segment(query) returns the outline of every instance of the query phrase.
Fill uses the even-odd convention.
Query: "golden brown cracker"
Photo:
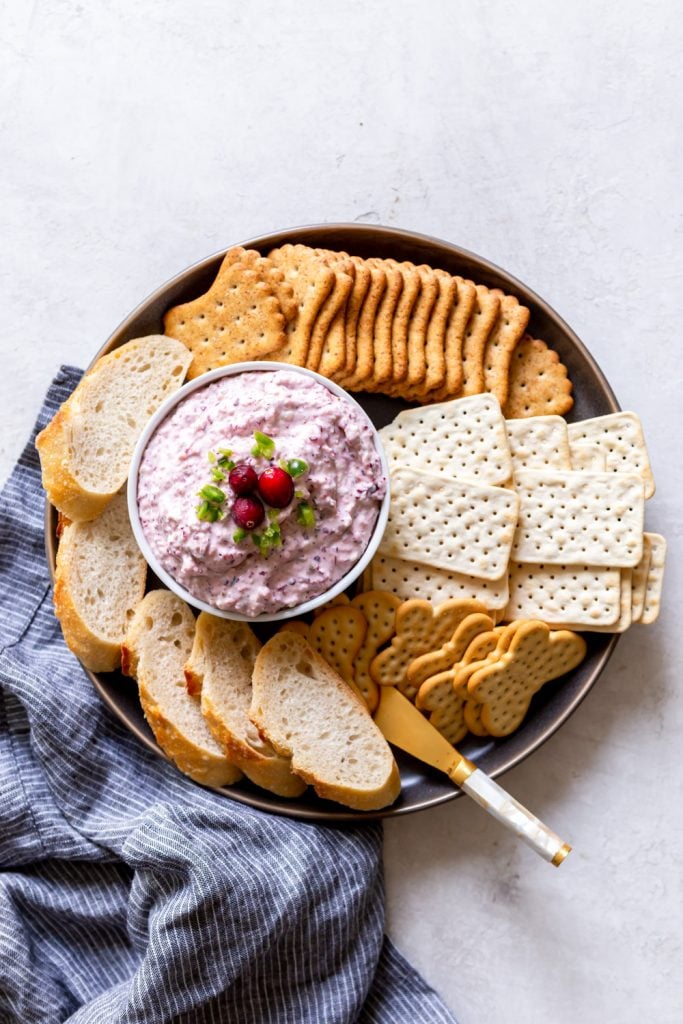
[[[455,665],[453,669],[453,690],[464,700],[469,698],[468,687],[469,680],[474,673],[492,661],[498,658],[507,650],[514,635],[521,623],[519,621],[503,626],[497,626],[491,631],[482,633],[473,640],[459,664]]]
[[[396,613],[396,634],[392,640],[391,645],[375,657],[370,666],[370,675],[379,685],[395,685],[412,701],[418,689],[407,679],[407,669],[410,663],[422,654],[441,647],[452,637],[460,623],[470,614],[485,613],[486,609],[477,601],[453,599],[446,601],[434,608],[428,601],[411,599],[401,604]]]
[[[344,326],[345,342],[345,365],[342,372],[347,375],[353,374],[356,366],[357,346],[357,332],[358,322],[363,303],[370,287],[372,279],[370,269],[362,258],[353,256],[352,260],[354,267],[354,284],[345,308]]]
[[[393,359],[392,350],[392,335],[394,318],[403,287],[403,275],[393,260],[372,259],[367,261],[369,265],[376,265],[382,268],[386,276],[386,285],[377,309],[373,329],[374,364],[371,378],[365,382],[364,390],[381,390],[384,383],[391,380]]]
[[[360,389],[374,377],[374,325],[378,308],[387,285],[386,273],[382,265],[367,263],[371,278],[370,284],[362,304],[356,327],[356,364],[352,375],[341,378],[335,377],[339,384],[350,390]]]
[[[355,271],[354,263],[348,258],[336,258],[321,252],[318,254],[323,263],[331,268],[335,274],[335,283],[320,311],[313,326],[306,364],[307,368],[329,376],[344,367],[346,358],[344,325],[345,307],[352,289]]]
[[[473,701],[468,700],[464,702],[463,715],[464,721],[469,732],[479,737],[485,737],[489,735],[481,720],[484,705]]]
[[[314,325],[320,311],[336,282],[335,272],[324,263],[312,248],[299,244],[287,244],[271,251],[267,256],[283,273],[292,287],[297,307],[297,316],[287,324],[286,342],[280,351],[270,359],[304,367],[306,363]]]
[[[409,387],[424,387],[427,370],[426,359],[427,333],[432,313],[439,295],[439,284],[437,276],[431,268],[423,264],[416,268],[420,277],[421,287],[408,327],[408,371],[404,383]]]
[[[435,270],[439,291],[427,328],[425,351],[426,362],[424,388],[425,393],[438,389],[443,385],[446,375],[445,340],[448,323],[456,302],[458,293],[458,283],[451,275],[442,270]]]
[[[498,316],[487,342],[484,353],[484,386],[486,391],[495,395],[503,408],[508,397],[510,365],[514,350],[523,336],[529,321],[529,310],[520,304],[514,296],[506,295],[497,288],[494,292],[500,300],[500,308]]]
[[[380,649],[394,636],[396,612],[402,602],[392,594],[381,591],[368,591],[356,596],[351,603],[353,607],[361,611],[367,622],[367,630],[365,639],[355,659],[354,670],[356,685],[363,695],[371,713],[376,710],[379,694],[378,687],[370,674],[370,665]]]
[[[468,683],[469,699],[482,704],[481,722],[490,735],[500,737],[509,735],[520,725],[528,709],[532,696],[546,683],[572,670],[584,659],[587,645],[581,636],[566,630],[551,631],[545,623],[532,620],[521,624],[513,637],[508,650],[497,660],[474,673]]]
[[[207,293],[197,299],[170,309],[164,317],[164,329],[166,334],[184,343],[192,353],[193,359],[188,371],[188,378],[192,379],[212,369],[236,362],[266,358],[274,353],[280,353],[285,343],[285,318],[273,288],[258,270],[253,270],[237,262],[226,266]]]
[[[236,263],[252,269],[260,271],[263,276],[272,286],[279,301],[284,315],[287,321],[294,319],[297,313],[297,306],[292,286],[286,279],[283,271],[272,262],[268,257],[264,257],[256,250],[251,249],[247,250],[240,246],[235,246],[227,251],[218,274],[218,279],[224,269]]]
[[[351,688],[362,697],[361,693],[356,685],[354,673],[354,662],[365,638],[367,630],[367,621],[361,611],[348,605],[339,605],[328,608],[317,617],[310,626],[308,641],[327,663],[332,666]]]
[[[329,600],[314,610],[313,613],[314,618],[318,616],[330,608],[350,604],[350,600],[348,596],[344,591],[335,597]]]
[[[403,276],[403,286],[394,316],[392,327],[392,383],[399,384],[406,378],[408,370],[408,334],[410,322],[421,288],[421,277],[415,265],[408,261],[394,263]]]
[[[457,295],[451,310],[446,330],[445,341],[445,362],[446,374],[443,386],[440,391],[429,397],[431,401],[435,401],[453,398],[460,394],[463,383],[463,349],[465,334],[476,300],[476,290],[474,285],[456,277]]]
[[[288,620],[279,628],[278,632],[287,632],[287,631],[296,633],[307,639],[309,638],[310,625],[302,620]]]
[[[444,671],[432,677],[421,685],[416,702],[421,710],[429,712],[429,722],[452,744],[456,744],[465,736],[467,729],[464,717],[464,702],[453,690],[450,671]]]
[[[493,629],[493,621],[488,615],[481,613],[476,613],[466,617],[458,626],[452,637],[440,648],[420,656],[412,661],[407,668],[406,673],[409,683],[418,689],[425,680],[432,676],[445,671],[460,662],[475,637]]]
[[[505,418],[520,418],[530,416],[557,414],[562,416],[571,409],[573,402],[571,394],[572,388],[567,372],[557,353],[544,342],[526,335],[517,346],[513,354],[510,366],[508,396],[504,409]]]
[[[500,305],[500,298],[484,285],[475,285],[476,296],[473,309],[465,331],[462,362],[463,374],[462,391],[464,395],[477,394],[485,391],[484,362],[484,353],[488,339],[498,316]]]

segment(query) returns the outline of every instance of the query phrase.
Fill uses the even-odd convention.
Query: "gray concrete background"
[[[349,220],[395,225],[442,236],[502,264],[550,301],[588,344],[625,407],[641,413],[659,489],[647,510],[648,528],[666,533],[670,547],[664,611],[656,627],[635,627],[623,638],[607,671],[577,713],[546,746],[505,778],[506,787],[573,843],[575,850],[560,872],[548,867],[465,800],[385,826],[389,933],[443,996],[463,1024],[552,1021],[556,1024],[683,1020],[681,985],[681,689],[680,570],[675,563],[681,532],[681,363],[683,22],[675,2],[478,3],[291,3],[71,2],[10,0],[3,5],[0,341],[0,472],[8,474],[59,362],[84,365],[123,316],[156,286],[188,264],[234,241],[275,228],[320,221]]]

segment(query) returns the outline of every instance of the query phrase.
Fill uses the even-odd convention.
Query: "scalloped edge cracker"
[[[484,613],[476,613],[468,616],[459,624],[451,639],[439,648],[419,656],[408,665],[406,672],[408,682],[418,690],[423,682],[433,676],[443,672],[460,662],[474,639],[482,633],[493,631],[493,620]]]
[[[392,500],[388,523],[379,549],[382,553],[485,579],[498,579],[506,573],[516,525],[519,502],[517,495],[512,491],[433,475],[402,468],[393,472],[391,482]]]
[[[483,357],[484,377],[484,386],[486,391],[495,394],[502,407],[507,400],[509,391],[509,370],[514,351],[525,332],[530,318],[530,310],[521,304],[515,296],[505,294],[501,289],[494,289],[492,293],[498,295],[500,302],[499,314],[486,344]]]
[[[474,673],[468,683],[469,698],[484,705],[481,714],[481,722],[491,736],[507,736],[519,726],[525,717],[532,697],[543,685],[569,672],[582,661],[586,653],[586,643],[580,636],[567,630],[551,631],[545,623],[533,621],[522,623],[516,632],[507,651],[497,660]]]
[[[361,611],[348,604],[339,604],[325,609],[310,625],[307,639],[311,646],[341,677],[363,700],[364,696],[356,683],[354,668],[355,660],[363,644],[367,631],[367,620]]]
[[[354,674],[357,687],[361,691],[371,713],[376,710],[379,699],[378,686],[370,674],[370,666],[380,649],[391,640],[395,633],[396,613],[402,602],[393,594],[378,590],[369,590],[356,596],[351,603],[353,608],[361,610],[367,622],[367,630],[363,643],[356,656],[354,666]]]
[[[435,608],[427,601],[412,599],[402,603],[395,613],[395,633],[390,646],[381,651],[373,660],[370,666],[370,674],[373,680],[380,685],[394,685],[407,697],[412,700],[417,689],[409,683],[406,673],[409,664],[420,655],[442,645],[452,637],[460,623],[470,614],[485,613],[485,608],[477,602],[462,600],[447,600]]]
[[[503,411],[508,418],[518,418],[538,415],[565,414],[572,408],[573,403],[571,382],[568,377],[567,369],[561,361],[559,355],[543,341],[526,335],[516,347],[510,364],[508,397]]]

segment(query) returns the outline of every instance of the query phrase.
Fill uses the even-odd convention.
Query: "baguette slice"
[[[129,521],[125,492],[120,492],[101,515],[91,522],[71,523],[60,517],[61,537],[57,553],[54,592],[54,607],[67,645],[86,667],[93,671],[110,672],[120,665],[122,643],[135,608],[144,596],[147,565],[136,544]]]
[[[196,622],[189,608],[180,598],[166,590],[156,590],[148,593],[137,607],[122,648],[122,672],[137,679],[141,704],[146,718],[159,745],[180,770],[196,781],[209,786],[228,785],[238,780],[242,775],[212,736],[201,713],[199,701],[187,693],[184,676],[184,666],[192,650]]]
[[[35,441],[41,460],[43,485],[52,504],[70,519],[77,521],[91,520],[101,513],[126,481],[135,444],[148,420],[165,399],[182,385],[192,356],[181,342],[165,336],[151,336],[132,340],[101,358],[83,378],[76,389]]]
[[[253,669],[261,644],[246,623],[222,619],[203,612],[198,617],[191,656],[184,668],[188,693],[201,696],[201,710],[212,734],[230,758],[252,782],[281,796],[297,797],[306,789],[306,783],[292,772],[291,760],[277,754],[270,744],[262,739],[248,716],[251,701]]]
[[[360,810],[375,810],[391,804],[400,793],[400,775],[390,748],[362,702],[335,671],[315,652],[300,634],[284,631],[273,636],[264,646],[256,659],[250,717],[261,733],[265,735],[281,755],[291,757],[293,770],[313,786],[318,795]]]

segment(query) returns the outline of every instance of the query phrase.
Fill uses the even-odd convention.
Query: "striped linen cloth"
[[[0,998],[0,1022],[87,1022],[91,1024],[186,1022],[328,1024],[357,1021],[366,1024],[452,1024],[453,1018],[430,988],[385,937],[380,825],[328,828],[268,815],[198,786],[140,744],[103,705],[76,659],[65,647],[55,618],[43,543],[43,499],[34,433],[0,498]],[[51,387],[35,431],[42,429],[79,381],[81,371],[63,367]]]

